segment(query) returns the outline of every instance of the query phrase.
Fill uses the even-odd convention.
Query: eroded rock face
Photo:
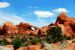
[[[27,30],[31,29],[31,25],[27,23],[20,23],[18,26],[19,29],[23,29],[26,30],[29,29]]]
[[[47,35],[46,30],[47,32],[48,26],[45,26],[43,27],[38,30],[38,34],[41,35]]]
[[[37,33],[36,29],[37,31],[37,27],[35,27],[27,23],[21,23],[16,27],[18,27],[18,31],[20,32],[17,33],[24,34],[30,35],[30,34],[34,35],[38,34]],[[35,34],[35,32],[36,32],[36,33]]]
[[[61,13],[58,17],[55,23],[56,26],[60,26],[63,30],[64,34],[68,37],[70,37],[75,34],[75,20],[74,22],[75,18],[71,18],[66,15],[65,13]],[[62,25],[62,26],[61,27],[61,25]]]
[[[34,35],[38,34],[38,28],[27,23],[20,23],[19,25],[15,25],[9,22],[5,22],[7,23],[4,23],[4,25],[0,27],[0,35],[11,34],[25,34],[30,35],[30,34]]]
[[[12,24],[13,23],[7,22],[3,25],[3,33],[6,34],[14,34],[18,32],[17,27]]]
[[[37,30],[31,31],[31,33],[29,34],[34,35],[38,35],[38,28]]]
[[[3,35],[3,29],[2,31],[3,27],[1,25],[0,28],[0,35]]]
[[[25,34],[29,35],[30,33],[29,29],[30,30],[31,29],[31,25],[30,25],[27,23],[21,23],[16,27],[18,27],[18,31],[20,32],[17,33],[21,34]]]

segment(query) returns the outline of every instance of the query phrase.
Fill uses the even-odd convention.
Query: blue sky
[[[75,16],[74,12],[75,14],[75,5],[74,7],[75,3],[75,0],[0,0],[0,24],[2,24],[7,21],[9,21],[15,24],[17,24],[21,22],[26,22],[32,24],[32,25],[40,27],[48,25],[51,23],[54,23],[55,22],[58,15],[63,12],[67,13],[68,15],[74,17]]]

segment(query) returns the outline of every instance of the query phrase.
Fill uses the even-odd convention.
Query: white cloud
[[[6,2],[0,2],[0,8],[5,8],[10,6],[10,3]]]
[[[34,11],[33,13],[39,17],[40,18],[46,18],[50,17],[54,15],[54,13],[47,11]]]
[[[70,12],[65,8],[58,8],[51,11],[54,11],[52,12],[58,13],[62,13],[62,12],[66,13]]]
[[[22,18],[16,15],[12,15],[1,12],[0,13],[0,24],[2,24],[9,21],[10,22],[12,22],[14,24],[19,24],[21,22],[25,22],[30,23],[26,21]]]

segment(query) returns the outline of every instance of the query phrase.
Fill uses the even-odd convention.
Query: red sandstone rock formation
[[[3,30],[2,30],[4,34],[13,34],[18,33],[17,27],[12,24],[13,23],[7,22],[3,25]]]
[[[60,26],[63,30],[61,31],[68,37],[70,37],[75,34],[75,20],[74,22],[75,18],[71,18],[66,15],[65,13],[61,13],[57,18],[56,22],[55,23],[56,26]]]
[[[0,27],[0,35],[4,34],[3,33],[2,29],[4,28],[1,26]]]
[[[23,29],[26,30],[29,29],[27,30],[31,29],[31,25],[27,23],[20,23],[18,26],[19,29]]]
[[[38,34],[41,35],[47,35],[46,30],[47,32],[48,26],[45,26],[43,27],[38,30]]]
[[[21,24],[17,25],[18,29],[19,32],[17,33],[24,34],[28,34],[26,35],[32,34],[33,35],[37,34],[37,31],[36,31],[38,28],[31,25],[27,23],[19,23]],[[36,32],[36,33],[35,34],[35,32]]]
[[[0,35],[11,34],[25,34],[29,35],[30,34],[34,35],[38,34],[38,28],[27,23],[21,23],[18,25],[17,26],[12,24],[13,23],[7,22],[5,23],[4,24],[4,25],[0,27]]]

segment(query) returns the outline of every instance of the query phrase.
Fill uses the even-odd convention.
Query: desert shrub
[[[22,44],[22,42],[20,38],[18,37],[17,37],[13,39],[12,43],[14,47],[15,50],[21,46]]]
[[[34,44],[32,45],[39,43],[40,41],[40,39],[36,37],[31,40],[31,44]]]
[[[65,40],[71,40],[73,38],[69,37],[64,37]]]
[[[71,37],[67,37],[65,34],[63,37],[64,40],[71,40],[73,38]]]
[[[0,43],[1,46],[7,45],[9,43],[5,40],[1,40]]]
[[[31,44],[32,37],[30,36],[24,36],[26,37],[22,37],[21,39],[23,43],[22,42],[22,46],[27,46]]]
[[[55,27],[51,27],[51,28],[47,30],[47,40],[49,43],[62,41],[63,40],[62,31],[60,27],[58,26],[53,26]]]

